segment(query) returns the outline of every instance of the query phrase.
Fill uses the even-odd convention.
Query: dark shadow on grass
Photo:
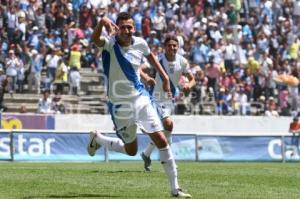
[[[113,198],[121,198],[121,196],[117,195],[113,195],[97,194],[71,194],[67,195],[56,195],[40,196],[29,196],[21,198],[23,199],[28,199],[45,198],[108,198],[106,197]]]

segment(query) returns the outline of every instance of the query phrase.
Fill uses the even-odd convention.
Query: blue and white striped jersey
[[[146,42],[143,38],[133,36],[133,43],[128,47],[121,47],[115,37],[105,38],[105,44],[103,48],[102,55],[103,66],[104,72],[107,78],[108,99],[113,103],[127,101],[129,102],[133,100],[138,96],[145,92],[144,86],[140,79],[140,76],[138,68],[141,66],[142,58],[150,54],[150,50]]]
[[[159,61],[165,71],[168,75],[170,80],[170,85],[173,98],[175,95],[176,97],[176,87],[178,87],[180,78],[183,73],[187,73],[189,66],[188,62],[184,57],[177,53],[174,61],[168,61],[164,53],[159,59]],[[162,78],[161,78],[159,74],[156,74],[155,81],[156,81],[156,85],[154,87],[150,88],[150,94],[155,97],[157,102],[171,101],[168,97],[166,92],[164,92],[162,84],[163,84]]]

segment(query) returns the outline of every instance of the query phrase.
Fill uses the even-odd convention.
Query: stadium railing
[[[260,161],[281,162],[300,161],[299,144],[299,136],[275,135],[233,135],[211,134],[204,135],[194,134],[173,134],[172,149],[176,159],[180,161],[195,161],[199,162],[208,161]],[[139,154],[133,157],[107,150],[106,148],[101,148],[94,157],[90,157],[85,150],[88,142],[89,136],[87,131],[68,131],[46,130],[0,130],[0,160],[5,161],[35,161],[39,162],[48,161],[74,161],[78,162],[87,161],[91,162],[96,161],[102,162],[126,160],[141,160]],[[149,142],[148,136],[138,132],[139,153],[146,147]],[[156,149],[151,158],[154,160],[159,160],[159,154]],[[115,133],[109,132],[105,133],[115,137]]]

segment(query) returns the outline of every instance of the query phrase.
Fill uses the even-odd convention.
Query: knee
[[[137,149],[130,149],[125,147],[125,152],[126,150],[127,155],[131,156],[135,156],[137,153]]]
[[[165,136],[161,131],[160,133],[158,133],[154,136],[151,137],[153,141],[155,144],[159,149],[164,148],[168,145],[168,142]]]
[[[129,151],[131,152],[126,151],[127,153],[127,155],[131,156],[135,156],[137,153],[137,151]]]
[[[168,131],[172,132],[173,128],[173,123],[171,119],[170,118],[166,118],[163,123],[164,123],[164,129]]]

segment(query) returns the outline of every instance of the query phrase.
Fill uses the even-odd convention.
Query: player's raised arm
[[[150,65],[154,66],[154,68],[158,71],[161,76],[163,80],[163,87],[164,91],[170,94],[171,93],[170,86],[169,78],[167,74],[162,67],[158,61],[153,54],[154,53],[150,53],[146,58],[147,58],[150,64]]]
[[[107,31],[110,35],[114,34],[118,29],[118,28],[109,18],[105,17],[103,17],[98,23],[95,28],[93,32],[91,37],[93,42],[99,47],[103,47],[105,43],[105,42],[104,38],[100,38],[100,35],[101,37],[103,27],[105,27]]]

